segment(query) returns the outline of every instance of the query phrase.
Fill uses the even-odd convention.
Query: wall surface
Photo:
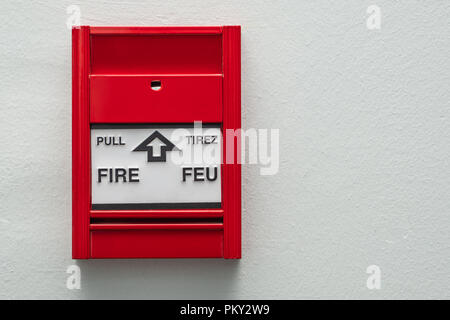
[[[337,1],[203,1],[9,1],[1,1],[0,17],[0,298],[46,298],[69,299],[102,298],[323,298],[450,298],[450,1],[365,0]],[[239,261],[207,260],[133,260],[72,261],[71,256],[71,34],[65,23],[70,16],[66,11],[71,4],[79,4],[82,25],[242,25],[242,90],[243,123],[245,128],[280,128],[280,167],[277,175],[261,176],[258,164],[243,167],[243,259]],[[81,290],[66,289],[67,267],[73,264],[81,266]],[[377,265],[381,271],[381,289],[369,290],[366,285],[368,265]],[[366,24],[369,5],[377,5],[381,11],[381,29],[370,30]]]

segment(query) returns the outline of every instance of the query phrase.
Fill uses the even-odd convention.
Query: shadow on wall
[[[81,269],[81,299],[200,299],[231,298],[232,293],[238,290],[237,285],[237,277],[240,260],[206,259],[142,259],[129,259],[125,260],[80,260],[76,262]]]

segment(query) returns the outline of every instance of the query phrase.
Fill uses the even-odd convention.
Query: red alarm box
[[[73,106],[72,141],[73,239],[72,254],[74,259],[111,258],[220,258],[237,259],[241,257],[241,180],[240,147],[241,112],[240,97],[240,26],[206,27],[95,27],[83,26],[72,30],[73,58]]]

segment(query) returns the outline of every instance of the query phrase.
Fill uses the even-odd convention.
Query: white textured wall
[[[431,1],[354,0],[350,1],[201,1],[10,1],[0,5],[0,298],[450,298],[450,1]],[[279,175],[260,177],[258,167],[245,167],[243,173],[243,258],[240,262],[217,260],[137,260],[76,262],[82,269],[82,290],[66,289],[66,267],[74,263],[71,258],[71,45],[70,32],[66,27],[66,6],[80,4],[82,25],[242,25],[242,88],[243,122],[246,128],[280,128],[281,142]],[[375,292],[366,288],[366,266],[377,264],[382,270],[382,289]],[[381,30],[367,30],[365,9],[372,4],[379,5],[382,13]]]

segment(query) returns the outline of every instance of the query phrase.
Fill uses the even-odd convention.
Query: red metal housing
[[[218,258],[239,259],[241,255],[241,168],[237,143],[233,156],[234,162],[221,166],[222,196],[221,208],[202,209],[114,210],[93,210],[91,200],[91,179],[90,136],[92,124],[175,123],[192,123],[196,121],[219,124],[223,133],[228,129],[241,129],[240,62],[240,26],[208,27],[95,27],[83,26],[72,30],[73,61],[72,134],[72,193],[73,235],[72,258],[77,259],[106,258]],[[153,80],[162,80],[164,90],[157,92],[148,89],[148,84]],[[227,136],[223,134],[223,158],[227,160]],[[150,101],[153,108],[148,107]]]

